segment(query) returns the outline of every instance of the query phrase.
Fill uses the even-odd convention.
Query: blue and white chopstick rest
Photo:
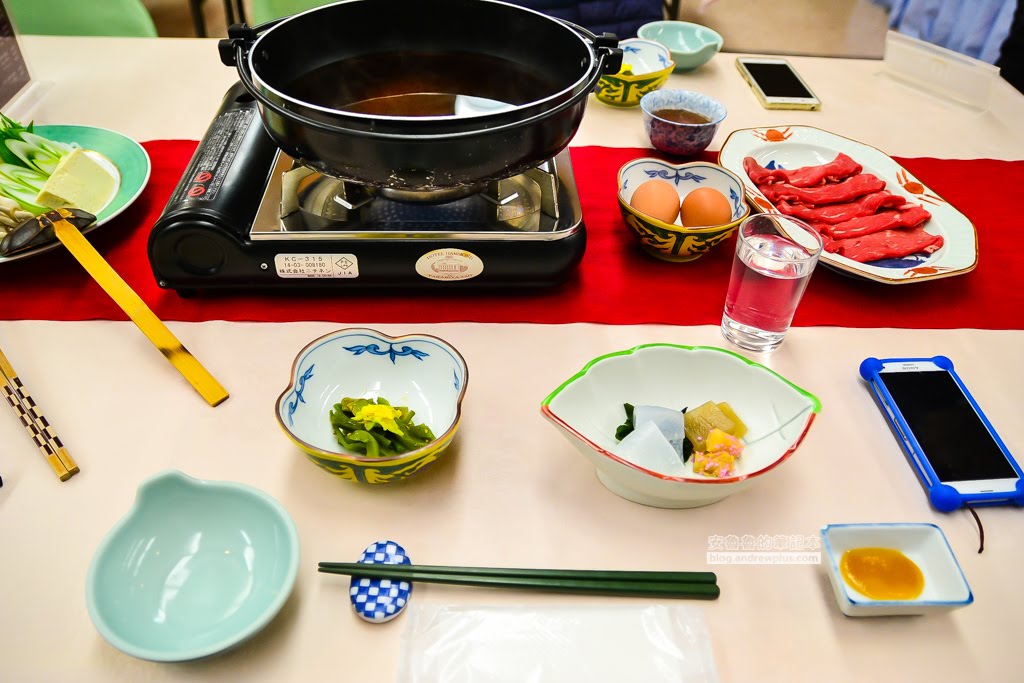
[[[405,607],[411,595],[412,585],[410,581],[397,581],[389,579],[369,578],[353,576],[350,583],[350,599],[357,615],[361,618],[372,623],[384,623],[399,615]],[[364,551],[358,562],[368,564],[411,564],[411,560],[401,546],[392,541],[381,541],[369,545]]]

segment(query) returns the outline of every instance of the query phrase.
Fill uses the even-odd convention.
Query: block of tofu
[[[78,208],[94,214],[99,213],[110,200],[116,189],[116,179],[98,162],[82,149],[77,148],[62,158],[36,198],[35,203],[51,208],[70,207]]]

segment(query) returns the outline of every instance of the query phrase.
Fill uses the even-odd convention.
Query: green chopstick
[[[716,583],[672,580],[624,579],[595,578],[592,574],[622,574],[619,572],[598,572],[576,571],[574,578],[565,577],[566,573],[572,574],[574,570],[494,570],[498,575],[480,574],[482,568],[441,567],[445,571],[437,572],[418,566],[357,563],[321,563],[317,570],[323,573],[342,574],[367,578],[413,581],[441,584],[483,587],[524,589],[568,593],[614,596],[706,599],[711,600],[719,598],[720,590]],[[705,578],[711,573],[664,572],[623,572],[634,576],[656,574],[683,575],[692,574]],[[509,572],[561,572],[562,577],[530,575],[509,575]]]
[[[344,570],[324,573],[354,574],[363,575],[368,568],[386,568],[389,573],[398,574],[425,572],[440,575],[467,575],[493,577],[519,577],[544,579],[603,580],[625,582],[675,582],[699,584],[714,584],[718,580],[714,572],[606,570],[510,568],[468,567],[402,564],[384,564],[332,562],[320,562],[318,566],[322,570]]]

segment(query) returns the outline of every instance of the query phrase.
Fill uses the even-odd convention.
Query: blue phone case
[[[1015,505],[1024,506],[1024,473],[955,371],[951,360],[943,355],[930,358],[893,358],[887,359],[867,358],[860,365],[859,371],[861,376],[872,387],[872,392],[882,405],[884,414],[898,436],[898,440],[926,490],[932,506],[939,511],[948,512],[969,505],[974,506]],[[885,363],[930,361],[950,374],[975,410],[1016,473],[1018,478],[1015,490],[970,494],[962,494],[951,486],[941,483],[887,389],[880,380],[879,373]]]

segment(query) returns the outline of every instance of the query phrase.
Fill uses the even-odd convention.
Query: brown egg
[[[651,179],[637,186],[628,204],[641,213],[669,224],[674,222],[679,214],[679,196],[674,186],[665,180]]]
[[[703,187],[694,190],[687,194],[681,203],[681,221],[684,227],[697,227],[722,225],[730,222],[732,215],[732,208],[729,201],[724,194],[710,187]]]

